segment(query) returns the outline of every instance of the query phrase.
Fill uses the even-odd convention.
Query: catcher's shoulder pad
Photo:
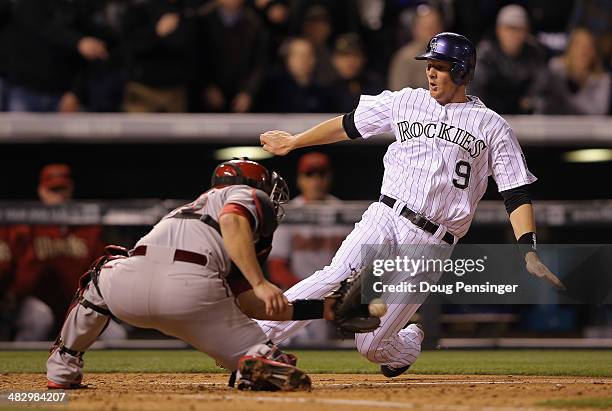
[[[129,257],[129,250],[126,248],[122,246],[116,245],[108,245],[104,247],[106,254],[106,255],[113,256],[118,256]]]

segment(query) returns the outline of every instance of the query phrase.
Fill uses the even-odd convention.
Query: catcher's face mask
[[[290,197],[289,189],[285,181],[282,176],[275,171],[272,171],[271,177],[271,181],[272,189],[270,194],[270,198],[276,211],[277,221],[281,221],[285,217],[285,212],[282,205],[288,201]]]

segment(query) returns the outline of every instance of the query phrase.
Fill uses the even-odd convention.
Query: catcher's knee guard
[[[91,310],[104,318],[105,324],[94,338],[96,338],[105,330],[111,319],[119,323],[122,322],[115,317],[107,307],[101,306],[104,300],[98,285],[98,279],[102,268],[107,262],[121,258],[126,258],[128,255],[127,249],[119,246],[107,246],[105,249],[107,254],[97,259],[91,264],[89,268],[79,279],[79,286],[72,300],[65,318],[63,327],[50,350],[52,352],[57,349],[63,353],[67,353],[76,357],[81,357],[84,352],[74,347],[67,346],[65,342],[67,336],[62,337],[62,333],[70,334],[65,328],[67,320],[73,315],[73,310],[79,305]],[[92,320],[94,327],[99,322],[97,318]],[[96,294],[90,290],[92,284]],[[89,294],[88,299],[85,294]]]

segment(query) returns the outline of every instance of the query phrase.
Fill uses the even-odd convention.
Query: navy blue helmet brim
[[[446,55],[430,51],[414,57],[417,60],[424,60],[431,59],[444,61],[455,62],[457,61],[457,59]]]

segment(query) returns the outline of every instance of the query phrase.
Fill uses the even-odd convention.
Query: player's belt
[[[186,262],[196,264],[203,266],[207,266],[207,256],[197,253],[185,250],[176,249],[174,253],[173,261]],[[130,252],[130,256],[142,256],[146,255],[147,246],[139,246]]]
[[[432,235],[436,233],[439,228],[439,226],[425,217],[411,210],[406,206],[404,206],[400,213],[400,215],[407,219],[415,225],[423,230],[432,234]],[[393,208],[397,200],[385,195],[381,195],[379,201],[384,204],[391,208]],[[442,238],[443,241],[449,244],[454,244],[454,237],[450,232],[446,232]]]

